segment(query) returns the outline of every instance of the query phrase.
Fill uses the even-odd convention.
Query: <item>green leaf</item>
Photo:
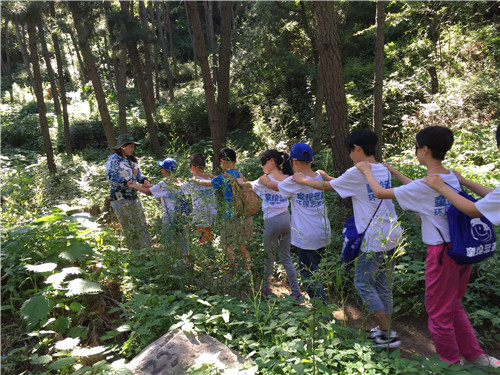
[[[79,312],[85,309],[85,307],[81,304],[76,302],[72,302],[69,307],[73,311]]]
[[[100,284],[89,280],[83,279],[73,279],[68,284],[68,291],[67,296],[71,296],[84,294],[91,293],[97,293],[102,291]]]
[[[43,296],[37,295],[24,302],[21,309],[21,313],[22,317],[26,320],[30,329],[44,319],[51,310],[54,304]]]
[[[62,334],[68,329],[70,322],[69,318],[65,316],[61,316],[55,320],[54,325],[54,330],[59,333]]]
[[[75,327],[70,328],[67,333],[66,336],[68,337],[75,338],[79,338],[83,340],[85,340],[87,338],[88,334],[88,328],[83,326],[73,326]]]
[[[77,358],[73,357],[66,357],[57,360],[49,365],[49,367],[53,370],[58,370],[75,362]]]
[[[50,355],[47,355],[39,356],[35,354],[31,359],[30,364],[45,364],[51,362],[52,358]]]
[[[44,272],[48,272],[53,271],[56,267],[57,269],[57,264],[55,263],[42,263],[44,264],[32,265],[26,265],[25,267],[28,271],[42,273]]]
[[[45,216],[44,216],[32,222],[35,224],[38,224],[46,222],[51,222],[55,221],[60,220],[63,216],[59,214],[53,214]]]
[[[66,250],[60,253],[58,257],[71,261],[80,260],[84,260],[86,255],[92,254],[92,248],[88,244],[77,242],[72,242],[66,249]]]

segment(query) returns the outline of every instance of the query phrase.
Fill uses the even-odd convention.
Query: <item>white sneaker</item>
[[[367,332],[367,338],[372,340],[376,338],[377,337],[382,335],[382,330],[381,330],[378,325],[377,327],[373,328],[369,331],[365,331]]]
[[[500,360],[494,357],[484,354],[479,357],[469,361],[464,361],[465,364],[471,364],[477,367],[488,366],[495,368],[499,368],[500,366]]]
[[[378,336],[377,336],[373,339],[374,343],[371,347],[393,348],[398,348],[401,343],[395,331],[390,331],[390,334],[387,336],[386,334],[382,333]]]

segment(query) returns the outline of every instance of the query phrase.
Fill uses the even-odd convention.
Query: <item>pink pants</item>
[[[428,326],[435,345],[436,353],[440,355],[440,359],[452,363],[459,363],[459,353],[467,360],[472,360],[485,353],[480,347],[467,315],[462,306],[460,300],[465,294],[472,266],[468,265],[459,265],[444,252],[442,259],[442,265],[439,264],[439,258],[444,245],[428,245],[425,275],[425,306],[429,317]]]

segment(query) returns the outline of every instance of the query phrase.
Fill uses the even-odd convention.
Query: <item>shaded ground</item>
[[[413,355],[420,355],[428,358],[435,353],[434,345],[428,329],[427,322],[428,319],[426,313],[422,316],[416,317],[403,316],[393,320],[391,329],[397,331],[399,337],[401,341],[400,349],[402,358],[413,359]],[[363,329],[365,324],[369,327],[373,327],[377,324],[372,320],[367,320],[361,309],[355,303],[347,302],[345,306],[344,311],[340,310],[334,312],[335,319],[339,321],[344,321],[349,326],[359,329]],[[283,294],[288,295],[290,290],[285,284],[272,285],[272,292],[278,296]],[[485,351],[490,355],[500,359],[500,342],[493,348],[487,348]]]

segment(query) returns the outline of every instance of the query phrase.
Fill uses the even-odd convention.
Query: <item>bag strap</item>
[[[383,201],[383,199],[380,199],[380,201],[377,207],[377,208],[373,214],[367,226],[363,232],[362,231],[363,235],[364,235],[368,229],[372,221],[379,209]],[[391,178],[391,176],[390,171],[388,175],[389,181]]]

